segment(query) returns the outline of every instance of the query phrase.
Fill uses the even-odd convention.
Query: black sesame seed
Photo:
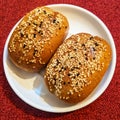
[[[28,45],[24,44],[23,47],[24,48]]]
[[[53,68],[56,68],[56,66],[53,66]]]
[[[53,23],[56,23],[56,19],[53,19]]]
[[[93,46],[93,51],[97,51],[96,50]]]
[[[48,13],[44,10],[43,9],[44,14],[46,14]]]
[[[50,14],[48,14],[49,19],[51,17],[53,16]]]
[[[40,10],[37,11],[40,12]]]
[[[64,69],[63,65],[61,69]]]
[[[42,31],[38,31],[39,35],[41,32]]]
[[[77,87],[78,83],[78,81],[76,84]]]
[[[66,83],[67,82],[63,82],[64,86]]]
[[[59,80],[57,81],[61,82],[61,80]]]
[[[59,27],[59,30],[61,30],[61,27]]]
[[[28,36],[28,34],[26,34],[26,39]]]
[[[38,51],[39,50],[35,50],[35,48],[33,54],[34,56]]]
[[[79,67],[75,66],[77,67],[72,67],[71,70],[72,71],[76,69],[79,69]]]
[[[43,32],[40,30],[38,33],[41,35],[43,35]]]
[[[77,73],[77,77],[78,76],[81,74]]]
[[[57,65],[60,63],[58,59],[57,60],[56,66]]]
[[[94,39],[92,38],[94,37],[90,37],[90,40]]]
[[[41,28],[43,23],[41,20],[39,27]]]
[[[34,21],[33,24],[37,26],[37,25]]]
[[[95,60],[95,57],[93,57],[93,60]]]
[[[22,33],[20,33],[20,36],[23,37],[25,35]]]
[[[43,32],[41,32],[40,35],[43,35]]]
[[[67,29],[67,26],[65,26],[65,29]]]
[[[72,74],[68,73],[68,77],[69,76]]]
[[[66,67],[64,67],[64,70],[66,70]]]
[[[85,47],[85,44],[83,42],[82,47]]]
[[[34,35],[34,38],[36,38],[36,34],[32,34]]]
[[[76,68],[73,67],[72,69],[71,67],[71,71],[72,71]]]
[[[61,70],[59,71],[66,70],[66,68],[62,66]]]
[[[88,60],[88,57],[85,57],[85,60]]]
[[[62,72],[62,69],[60,69],[59,72]]]
[[[78,50],[74,48],[73,50],[76,51]]]
[[[70,84],[70,82],[67,83]]]
[[[97,46],[100,45],[96,42],[94,43],[96,47]]]
[[[74,80],[76,77],[77,76],[73,76]]]
[[[56,75],[53,79],[55,80],[53,81],[56,81],[56,77],[55,79]]]

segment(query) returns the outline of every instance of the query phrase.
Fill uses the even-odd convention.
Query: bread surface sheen
[[[64,41],[62,45],[61,44],[47,66],[44,78],[47,86],[50,92],[54,94],[60,99],[69,103],[77,103],[85,99],[94,89],[102,79],[110,63],[112,54],[110,45],[103,39],[97,36],[92,36],[91,34],[85,33],[79,33],[75,35],[73,35]]]
[[[62,42],[66,36],[68,32],[69,26],[68,22],[66,17],[60,13],[51,9],[51,8],[43,6],[44,7],[39,7],[33,10],[26,14],[18,25],[15,29],[10,39],[8,46],[8,50],[10,58],[15,65],[22,69],[26,71],[35,72],[39,71],[42,67],[46,65],[49,60],[54,53],[55,51]]]

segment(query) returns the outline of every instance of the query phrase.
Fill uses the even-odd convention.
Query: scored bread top
[[[89,95],[101,80],[107,69],[110,63],[111,57],[111,49],[108,43],[103,39],[102,38],[85,33],[81,33],[79,34],[73,35],[69,38],[65,40],[61,46],[60,46],[47,66],[46,70],[45,77],[44,76],[47,85],[50,92],[54,93],[57,97],[65,101],[72,103],[76,103],[83,100],[85,98]]]
[[[62,42],[66,36],[68,31],[69,26],[68,23],[67,18],[63,15],[62,14],[55,11],[50,8],[43,6],[44,7],[39,7],[33,10],[25,15],[22,20],[16,28],[13,33],[9,42],[9,44],[8,49],[11,60],[19,67],[27,71],[39,71],[41,67],[47,63],[57,48]]]

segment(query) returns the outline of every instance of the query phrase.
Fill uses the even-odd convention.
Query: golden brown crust
[[[44,7],[39,7],[33,10],[24,16],[22,20],[16,28],[13,33],[9,42],[8,49],[9,55],[14,64],[20,68],[27,71],[34,72],[39,71],[49,60],[54,53],[55,51],[62,42],[66,36],[68,32],[69,27],[68,23],[67,18],[60,13],[57,12],[47,7],[43,6]]]
[[[111,59],[111,49],[108,43],[103,39],[102,38],[85,33],[78,33],[80,34],[73,35],[69,38],[65,40],[61,46],[59,47],[47,66],[45,75],[44,77],[49,90],[51,92],[57,96],[60,99],[70,103],[77,103],[81,101],[87,97],[93,90],[98,84],[102,79],[110,63]]]

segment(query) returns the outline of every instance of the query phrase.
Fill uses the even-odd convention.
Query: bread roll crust
[[[68,32],[69,26],[68,22],[66,17],[60,13],[55,11],[50,8],[43,6],[44,7],[39,7],[26,14],[16,28],[13,33],[10,39],[8,46],[8,50],[10,58],[15,65],[22,69],[26,71],[35,72],[39,71],[41,68],[45,66],[58,47],[62,42],[66,36]]]
[[[78,33],[80,34],[73,35],[64,41],[63,43],[58,49],[50,61],[46,68],[45,76],[44,76],[46,84],[50,92],[54,94],[60,99],[69,103],[77,103],[85,99],[95,88],[102,79],[110,63],[112,54],[111,51],[110,45],[103,39],[97,36],[92,36],[91,34],[85,33]]]

